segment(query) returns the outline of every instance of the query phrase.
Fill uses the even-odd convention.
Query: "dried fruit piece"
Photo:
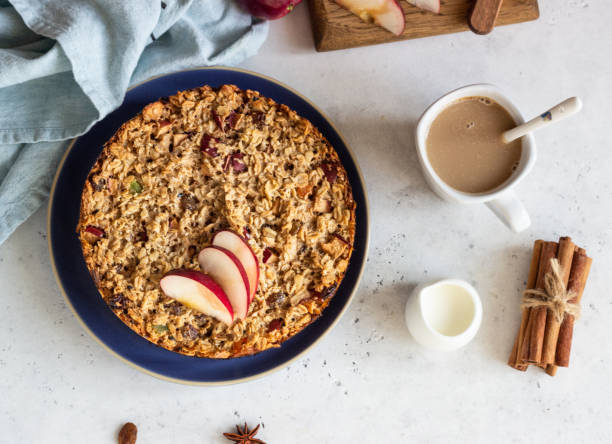
[[[96,182],[90,179],[92,183],[92,185],[95,191],[102,191],[106,186],[106,180],[103,178],[100,179],[100,180]]]
[[[263,126],[265,122],[266,114],[263,112],[259,111],[255,111],[253,114],[253,122],[259,127]]]
[[[232,166],[235,172],[241,172],[246,170],[247,168],[245,164],[241,161],[234,158],[232,160]]]
[[[193,211],[197,209],[198,205],[198,201],[197,200],[193,195],[187,194],[181,196],[180,205],[183,210]]]
[[[241,116],[237,113],[235,111],[231,111],[229,115],[226,119],[226,121],[232,129],[235,128],[240,119]]]
[[[131,182],[129,188],[131,194],[137,194],[141,192],[142,192],[142,185],[137,181],[135,180]]]
[[[205,134],[202,138],[200,146],[202,152],[204,152],[213,158],[218,156],[218,153],[217,148],[210,145],[211,139],[218,143],[217,139],[215,139],[211,136],[207,134]]]
[[[271,321],[268,325],[268,330],[266,331],[271,332],[277,330],[278,330],[282,327],[283,323],[283,319],[278,318]]]
[[[101,238],[104,237],[105,233],[103,229],[90,225],[89,225],[85,228],[85,232],[89,233]]]
[[[244,156],[242,153],[238,152],[227,156],[224,162],[223,170],[228,171],[231,164],[233,170],[236,172],[240,172],[245,171],[247,167],[241,160]]]
[[[215,122],[219,129],[223,132],[225,132],[224,124],[223,121],[219,115],[214,111],[212,111],[212,115]]]
[[[273,251],[269,248],[266,248],[263,253],[262,260],[262,261],[264,264],[268,262],[270,258],[274,255]]]
[[[137,437],[137,428],[134,423],[128,422],[121,429],[118,436],[118,444],[135,444]]]
[[[114,294],[108,301],[109,306],[114,309],[122,309],[126,308],[127,304],[127,299],[122,292],[117,294]]]
[[[286,301],[287,294],[283,292],[278,292],[269,296],[266,300],[267,304],[270,306],[277,306],[282,304]]]
[[[325,176],[329,183],[333,184],[336,181],[338,172],[337,167],[334,163],[326,162],[321,164],[321,169],[322,169]]]
[[[136,240],[140,242],[144,242],[148,241],[148,236],[147,231],[144,227],[143,230],[139,232],[138,233],[136,236]]]
[[[189,340],[193,340],[197,338],[199,334],[199,331],[195,327],[190,324],[187,324],[183,327],[182,332],[183,336]]]

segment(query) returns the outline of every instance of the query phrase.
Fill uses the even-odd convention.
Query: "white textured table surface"
[[[300,361],[263,379],[228,387],[202,388],[178,385],[153,379],[115,359],[86,334],[68,309],[55,284],[48,258],[44,210],[32,217],[0,249],[0,431],[1,443],[113,443],[120,424],[130,419],[139,426],[139,443],[223,443],[219,435],[237,422],[264,423],[260,437],[270,443],[355,443],[546,442],[597,443],[612,442],[612,352],[611,337],[612,299],[607,285],[612,259],[612,151],[610,147],[612,56],[612,5],[608,0],[542,1],[539,21],[499,28],[486,38],[466,33],[322,54],[314,53],[306,6],[301,4],[289,17],[272,24],[270,36],[260,53],[242,66],[280,79],[309,97],[331,116],[354,149],[366,179],[371,207],[372,237],[368,266],[352,305],[337,327]],[[571,95],[580,95],[585,105],[581,115],[537,134],[540,157],[531,175],[517,187],[534,221],[529,231],[517,235],[506,230],[484,206],[467,207],[444,204],[427,189],[417,163],[412,136],[416,118],[428,104],[446,91],[474,82],[490,82],[502,87],[529,117]],[[535,369],[520,374],[505,365],[519,322],[518,299],[526,277],[532,243],[535,238],[553,239],[568,233],[595,258],[584,300],[583,318],[577,323],[571,369],[560,369],[555,379]],[[484,322],[474,342],[458,352],[440,355],[423,351],[412,340],[403,322],[403,308],[410,289],[421,280],[455,275],[471,281],[482,294]]]

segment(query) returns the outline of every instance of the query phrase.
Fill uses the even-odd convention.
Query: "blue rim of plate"
[[[243,382],[260,377],[286,366],[303,355],[334,327],[348,307],[360,281],[365,266],[369,244],[369,219],[366,189],[361,172],[351,150],[331,121],[309,100],[291,88],[269,77],[241,69],[222,67],[202,67],[154,77],[130,88],[121,106],[95,125],[85,134],[75,139],[68,148],[58,167],[50,193],[47,222],[48,238],[51,263],[57,283],[68,305],[85,330],[107,350],[121,360],[145,373],[164,380],[191,385],[221,385]],[[285,104],[313,123],[336,150],[347,172],[356,204],[356,228],[354,250],[345,276],[335,296],[319,318],[299,333],[282,344],[279,348],[269,349],[251,356],[221,360],[186,356],[169,351],[150,342],[131,330],[110,310],[100,296],[86,267],[76,232],[82,187],[104,144],[123,123],[139,113],[146,104],[179,91],[195,88],[207,84],[214,87],[232,83],[243,89],[253,89],[281,104]]]

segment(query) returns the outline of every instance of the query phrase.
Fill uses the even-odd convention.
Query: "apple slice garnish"
[[[250,288],[247,274],[242,264],[235,254],[225,248],[217,246],[210,246],[205,248],[199,253],[198,260],[201,268],[203,272],[209,275],[221,286],[228,298],[233,308],[234,316],[240,319],[246,318],[248,312]]]
[[[397,0],[334,0],[340,5],[358,16],[364,21],[369,23],[373,22],[396,35],[401,35],[405,28],[405,19],[403,11]]]
[[[180,269],[167,272],[160,281],[160,286],[164,294],[193,309],[217,319],[228,325],[232,324],[234,317],[234,312],[231,303],[223,289],[213,278],[205,274],[195,270],[185,269]]]
[[[259,267],[257,258],[246,240],[238,234],[230,230],[223,230],[216,233],[212,240],[212,245],[221,247],[226,249],[233,253],[242,264],[247,275],[249,284],[249,305],[252,300],[257,290],[259,279]]]
[[[417,7],[437,14],[440,12],[440,0],[408,0],[408,2]]]

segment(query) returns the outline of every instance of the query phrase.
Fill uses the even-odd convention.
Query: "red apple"
[[[210,246],[205,248],[199,253],[198,260],[201,268],[203,272],[209,275],[221,286],[228,298],[232,306],[235,317],[242,319],[246,318],[248,312],[250,288],[247,274],[241,262],[232,252],[224,248],[217,246]]]
[[[396,35],[401,35],[405,28],[405,19],[404,14],[397,0],[334,0],[339,4],[361,18],[364,22],[373,22]]]
[[[248,304],[250,304],[256,292],[259,280],[259,267],[257,258],[246,240],[238,234],[229,230],[223,230],[216,233],[212,240],[212,245],[221,247],[226,249],[233,253],[239,260],[242,264],[246,272],[248,278],[250,291]]]
[[[160,281],[160,286],[164,294],[193,309],[213,317],[223,322],[228,325],[232,324],[234,316],[233,308],[226,294],[222,288],[214,279],[207,275],[195,270],[185,269],[179,269],[167,272]]]
[[[241,0],[242,3],[247,10],[254,16],[265,19],[272,20],[281,18],[293,10],[293,8],[299,4],[303,0]]]

